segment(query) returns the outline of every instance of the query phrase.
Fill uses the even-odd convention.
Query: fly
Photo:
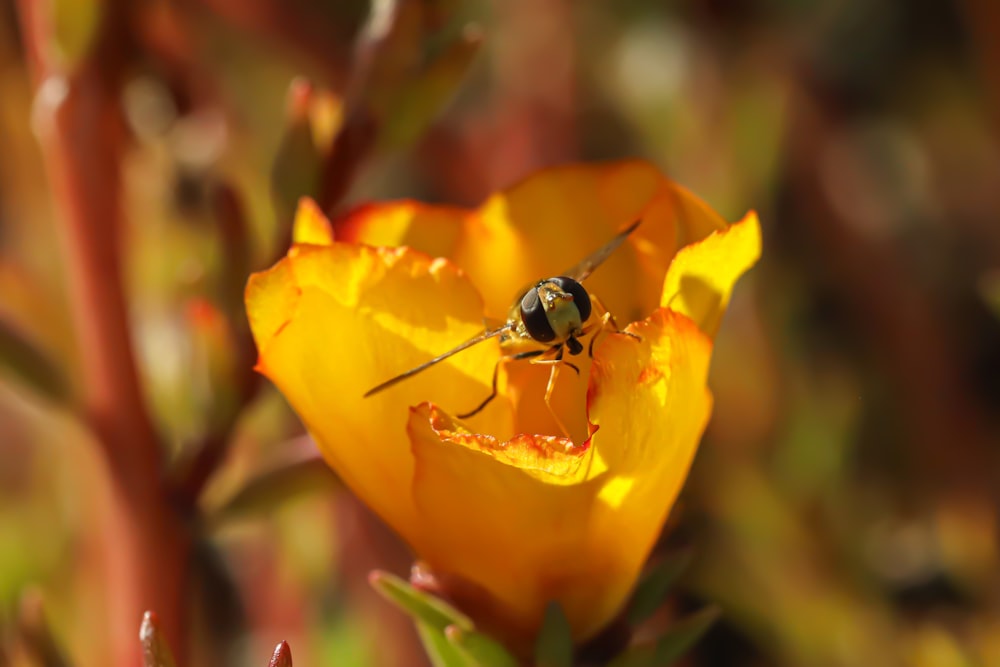
[[[605,308],[601,319],[588,323],[593,313],[593,302],[600,304],[598,299],[587,292],[581,283],[608,258],[640,224],[641,220],[637,220],[620,232],[603,246],[561,275],[538,281],[511,305],[506,323],[499,327],[485,330],[457,346],[368,390],[363,396],[371,396],[415,375],[461,351],[498,336],[501,348],[506,352],[494,367],[491,394],[474,409],[456,416],[462,420],[476,415],[496,397],[499,364],[506,359],[520,360],[531,359],[531,363],[550,365],[551,371],[545,395],[546,403],[553,415],[550,402],[559,367],[564,364],[570,366],[579,375],[579,368],[563,358],[566,351],[571,356],[579,355],[584,348],[579,339],[587,334],[611,324],[616,331],[620,331],[611,314]],[[512,351],[527,344],[535,344],[542,347],[523,351]],[[595,337],[590,342],[588,353],[592,358]],[[565,429],[556,415],[556,420],[565,433]]]

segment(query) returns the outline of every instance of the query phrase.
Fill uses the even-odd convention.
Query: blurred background
[[[1000,666],[1000,26],[1000,6],[993,0],[476,0],[279,2],[275,0],[0,0],[0,665],[120,664],[139,628],[123,584],[135,559],[192,556],[190,572],[152,568],[165,582],[190,582],[197,611],[187,614],[196,650],[186,664],[263,665],[277,640],[288,639],[298,665],[420,665],[424,659],[406,618],[369,593],[365,574],[375,566],[405,574],[410,560],[400,545],[319,466],[299,424],[275,389],[253,378],[240,298],[245,277],[285,250],[292,202],[309,192],[334,212],[364,200],[406,197],[471,206],[540,167],[578,160],[648,157],[732,221],[756,208],[764,226],[764,259],[740,284],[717,341],[713,365],[714,417],[662,546],[691,548],[696,556],[674,606],[716,601],[726,613],[687,660],[695,666]],[[129,390],[129,345],[120,335],[127,323],[143,394]],[[148,420],[115,422],[116,407],[147,409]],[[107,271],[118,240],[123,272]],[[171,635],[169,589],[163,623]]]

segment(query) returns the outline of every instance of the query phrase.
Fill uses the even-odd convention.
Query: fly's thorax
[[[520,302],[520,318],[528,335],[536,341],[546,343],[558,343],[580,333],[584,324],[591,314],[591,304],[589,295],[579,282],[567,277],[557,277],[541,281],[525,293]]]

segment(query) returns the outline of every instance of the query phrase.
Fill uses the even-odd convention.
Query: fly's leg
[[[613,315],[596,296],[590,295],[592,303],[596,305],[603,314],[598,322],[583,328],[582,334],[586,334],[593,331],[594,333],[588,346],[588,356],[593,359],[593,352],[596,341],[600,333],[610,326],[615,333],[623,334],[631,337],[639,341],[643,340],[640,336],[632,332],[626,331],[620,328]]]
[[[466,419],[474,416],[480,412],[497,396],[498,390],[497,384],[499,367],[506,360],[519,360],[531,358],[538,356],[549,350],[531,350],[500,358],[496,363],[493,370],[491,394],[470,412],[456,415],[457,419]]]
[[[628,331],[623,330],[618,324],[610,310],[606,308],[601,300],[596,296],[591,294],[590,296],[592,304],[596,305],[598,310],[602,312],[603,314],[599,323],[590,327],[585,327],[585,331],[589,329],[596,328],[600,331],[605,329],[610,324],[614,332],[627,335],[637,340],[642,340],[641,336]]]
[[[529,362],[534,365],[539,365],[554,366],[562,364],[568,364],[572,366],[579,375],[579,368],[569,362],[563,360],[565,349],[562,344],[557,344],[543,351]]]
[[[568,430],[551,404],[551,399],[555,388],[559,370],[564,365],[568,365],[579,375],[579,368],[570,362],[563,360],[564,347],[559,345],[549,349],[553,351],[553,358],[549,359],[533,359],[530,363],[550,366],[550,373],[544,397],[546,406],[563,435],[567,438],[571,437]]]
[[[551,365],[550,373],[544,397],[545,404],[560,430],[567,439],[571,437],[568,430],[551,404],[551,399],[555,386],[561,364],[557,363]]]
[[[588,355],[592,360],[594,347],[600,333],[606,329],[609,324],[615,327],[616,332],[620,332],[610,312],[606,311],[596,326],[596,330],[590,340],[588,347]]]
[[[581,371],[577,365],[564,359],[555,359],[547,360],[544,359],[540,360],[532,360],[530,363],[537,365],[554,366],[568,366],[579,376]]]

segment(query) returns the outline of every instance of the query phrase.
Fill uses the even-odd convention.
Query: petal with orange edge
[[[647,317],[659,304],[663,279],[677,247],[703,238],[726,223],[696,196],[666,178],[657,167],[647,162],[634,160],[599,164],[568,165],[543,170],[486,200],[477,210],[467,210],[402,201],[361,207],[337,225],[345,239],[377,245],[408,245],[433,255],[448,257],[469,274],[485,300],[488,316],[503,319],[520,290],[542,278],[560,274],[613,237],[621,229],[638,218],[643,223],[586,283],[622,323]]]
[[[464,275],[450,264],[407,249],[396,250],[336,243],[326,246],[308,245],[294,246],[287,257],[269,271],[253,275],[247,287],[247,309],[259,353],[258,368],[279,388],[305,424],[331,466],[362,499],[407,539],[417,527],[409,491],[413,465],[406,437],[407,407],[430,398],[449,410],[464,411],[490,392],[489,384],[497,350],[485,344],[466,351],[410,379],[369,398],[363,398],[364,391],[456,345],[481,329],[482,302]],[[501,397],[470,422],[481,429],[510,432],[509,404]]]
[[[490,436],[463,432],[431,406],[423,405],[413,411],[409,428],[415,462],[413,497],[424,530],[413,547],[437,571],[455,575],[484,587],[500,603],[507,617],[518,619],[514,634],[528,634],[537,628],[547,600],[560,597],[564,583],[600,586],[599,575],[585,557],[587,519],[600,482],[586,480],[586,464],[591,458],[585,449],[568,449],[566,440],[549,436],[522,435],[503,443]]]
[[[646,320],[630,325],[627,330],[641,337],[641,341],[622,335],[614,335],[598,348],[592,368],[588,407],[591,421],[597,429],[591,441],[595,454],[608,469],[591,521],[589,553],[615,574],[599,597],[586,602],[607,619],[624,603],[654,543],[685,480],[711,412],[712,398],[706,384],[713,342],[687,317],[661,308]]]
[[[662,288],[661,304],[694,320],[704,332],[714,337],[724,314],[736,281],[757,262],[761,252],[761,232],[756,214],[751,212],[743,220],[711,234],[702,240],[682,248],[671,264]]]
[[[656,205],[665,183],[660,171],[648,163],[631,161],[605,164],[561,166],[543,170],[487,199],[478,209],[454,258],[457,263],[468,271],[485,299],[488,312],[492,313],[508,307],[518,289],[546,277],[560,274],[600,247],[630,223],[642,218],[643,224],[588,280],[588,288],[626,321],[646,316],[656,305],[655,300],[648,303],[644,313],[637,300],[645,284],[637,246],[643,238],[650,250],[672,252],[674,232],[668,209],[671,205],[664,201],[660,214],[648,210]]]
[[[523,435],[505,443],[461,430],[432,408],[424,406],[412,412],[409,428],[415,463],[413,495],[423,528],[414,546],[435,570],[456,575],[485,588],[528,628],[537,629],[547,601],[560,601],[579,639],[593,634],[617,612],[633,584],[685,477],[710,410],[710,397],[705,385],[711,344],[689,319],[662,309],[632,328],[643,340],[614,334],[598,348],[591,374],[590,417],[598,429],[588,447],[566,449],[566,440]]]
[[[727,226],[726,221],[705,202],[684,187],[677,184],[672,184],[673,196],[677,221],[677,247],[682,247],[701,240],[707,237],[714,232]]]
[[[392,202],[364,204],[337,221],[338,232],[343,239],[378,246],[407,246],[436,257],[452,257],[464,224],[467,211],[454,207],[431,205],[409,200]]]

